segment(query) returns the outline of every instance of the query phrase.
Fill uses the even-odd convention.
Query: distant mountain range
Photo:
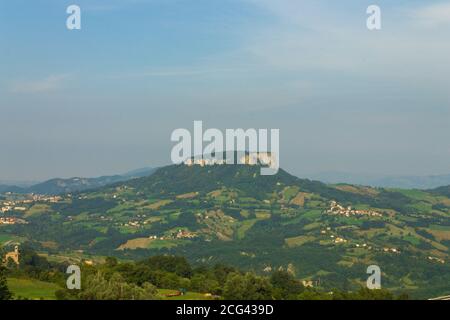
[[[62,178],[57,178],[28,186],[6,185],[0,185],[0,193],[12,192],[13,193],[23,193],[21,194],[31,193],[47,195],[51,195],[75,192],[84,191],[101,187],[111,184],[151,175],[156,170],[153,168],[143,168],[131,171],[124,174],[98,177],[92,178],[86,178],[76,177],[64,179]]]
[[[375,187],[390,188],[415,189],[433,189],[438,187],[450,185],[450,174],[444,175],[420,176],[382,176],[377,177],[373,175],[358,174],[341,172],[325,172],[321,173],[304,176],[307,178],[320,181],[331,184],[344,183],[369,186]]]
[[[0,193],[10,192],[15,193],[57,194],[81,191],[102,187],[111,184],[151,175],[157,169],[151,168],[141,168],[122,174],[89,178],[74,177],[72,178],[56,178],[41,182],[0,181]],[[385,176],[377,177],[373,175],[341,172],[324,172],[315,174],[305,174],[301,176],[305,178],[323,182],[329,184],[349,184],[374,187],[389,188],[415,189],[426,190],[433,189],[450,185],[450,174],[446,175],[414,176]]]

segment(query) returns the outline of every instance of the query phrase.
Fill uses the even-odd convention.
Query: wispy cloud
[[[239,71],[239,69],[233,68],[218,68],[213,67],[209,68],[173,68],[165,69],[145,70],[137,72],[125,73],[118,75],[114,75],[110,78],[128,78],[151,77],[186,77],[208,75],[214,74],[229,73],[235,73]]]
[[[62,82],[68,78],[68,74],[53,74],[41,79],[24,81],[17,81],[13,83],[10,87],[10,91],[13,93],[42,93],[51,92],[56,90],[60,88],[62,84]]]
[[[423,24],[423,25],[431,27],[435,27],[440,26],[444,24],[450,24],[450,3],[439,3],[437,4],[429,5],[418,9],[413,12],[413,17],[418,19],[419,23]]]
[[[261,0],[247,0],[264,9],[279,19],[279,22],[259,32],[254,32],[252,39],[247,40],[246,51],[254,57],[252,61],[261,61],[268,66],[283,70],[307,73],[311,71],[318,72],[340,71],[346,74],[358,75],[372,78],[378,76],[391,79],[401,77],[411,83],[411,77],[423,78],[433,70],[432,76],[436,79],[448,71],[448,55],[450,48],[448,42],[442,41],[442,35],[426,29],[419,32],[415,27],[419,24],[439,25],[450,22],[450,3],[441,3],[424,6],[415,6],[405,12],[402,6],[384,6],[383,29],[376,33],[368,31],[365,25],[365,11],[361,10],[359,20],[354,21],[341,11],[331,15],[323,7],[323,2],[284,0],[277,1]]]
[[[152,3],[153,2],[158,2],[155,0],[121,0],[95,1],[89,0],[84,2],[84,1],[80,3],[83,9],[84,10],[94,12],[106,12],[123,9],[124,7],[136,5]]]

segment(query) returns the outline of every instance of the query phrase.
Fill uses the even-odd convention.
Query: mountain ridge
[[[53,178],[27,187],[23,187],[12,185],[0,185],[0,193],[4,193],[8,192],[24,194],[31,193],[46,195],[58,195],[64,193],[79,192],[102,187],[106,185],[151,175],[155,170],[155,168],[141,168],[122,174],[101,176],[90,178],[77,177],[65,178]]]
[[[374,187],[391,188],[414,189],[426,190],[440,187],[450,185],[450,174],[417,176],[411,175],[380,175],[380,176],[365,174],[360,174],[344,172],[321,172],[323,173],[308,174],[304,176],[314,180],[324,181],[324,183],[335,184],[344,183],[369,186]]]

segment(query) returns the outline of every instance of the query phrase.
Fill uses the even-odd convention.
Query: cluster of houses
[[[327,229],[321,230],[321,234],[326,234],[326,233],[331,231],[331,228],[329,227],[325,228]]]
[[[329,235],[332,240],[334,244],[343,244],[348,243],[348,240],[338,236],[333,235]],[[381,251],[381,248],[375,249],[376,250],[388,253],[400,254],[401,252],[399,249],[395,248],[384,247]],[[370,250],[372,250],[372,246],[368,245],[367,243],[359,244],[358,243],[354,245],[356,246],[354,247],[359,248]]]
[[[343,244],[348,242],[349,241],[341,237],[331,234],[330,234],[330,238],[331,238],[333,243],[336,244]],[[325,234],[324,235],[328,233],[328,234],[332,231],[330,227],[326,227],[328,228],[321,230],[321,234]]]
[[[168,235],[164,236],[160,236],[152,235],[148,237],[149,239],[154,240],[165,240],[184,239],[191,239],[197,237],[197,234],[186,230],[184,230],[180,229],[176,231],[171,233]]]
[[[115,225],[118,226],[130,227],[139,228],[143,227],[143,225],[146,225],[150,222],[147,220],[142,221],[148,216],[145,214],[139,214],[133,219],[135,220],[128,220],[130,221],[124,223],[116,222]],[[113,218],[105,216],[101,215],[103,216],[100,216],[100,220],[107,221],[113,221]]]
[[[375,250],[380,251],[387,253],[389,253],[400,254],[401,252],[399,249],[395,248],[384,247],[383,249],[379,248],[375,248]],[[348,240],[338,236],[330,235],[334,244],[343,244],[348,243]],[[372,250],[372,246],[371,246],[366,243],[362,243],[364,244],[355,244],[355,247],[370,250]],[[430,260],[434,260],[438,261],[437,258],[429,257]]]
[[[23,224],[27,224],[27,220],[26,222],[25,220],[12,217],[0,217],[0,225],[8,225]]]
[[[19,206],[3,205],[0,209],[1,212],[4,213],[12,211],[25,211],[28,209],[25,207]]]
[[[371,210],[354,210],[350,205],[346,208],[335,201],[331,201],[330,208],[325,212],[328,214],[338,215],[342,215],[348,217],[357,215],[360,216],[364,216],[381,217],[382,215],[381,213]]]
[[[226,164],[226,160],[220,159],[213,159],[215,158],[209,159],[197,159],[193,158],[195,159],[188,159],[183,163],[188,166],[199,165],[202,167],[210,165],[222,165]]]
[[[388,253],[394,253],[399,254],[401,250],[394,248],[382,248],[384,249],[378,248],[374,248],[370,245],[366,243],[356,243],[353,245],[357,248],[365,249],[370,250],[374,249],[375,250],[382,251]],[[334,244],[345,244],[349,242],[348,240],[340,236],[339,236],[331,234],[329,236]],[[328,234],[332,231],[330,227],[326,227],[328,228],[321,230],[321,234]]]
[[[130,221],[127,223],[125,223],[125,226],[134,227],[140,227],[141,225],[142,224],[138,221]]]
[[[4,213],[11,211],[26,211],[27,209],[26,207],[22,206],[22,204],[30,202],[32,202],[32,200],[30,199],[25,199],[27,200],[23,200],[13,201],[14,200],[3,201],[1,206],[0,209],[1,212]]]
[[[331,238],[335,238],[333,239],[333,243],[338,244],[346,243],[349,241],[341,237],[337,237],[331,236]]]
[[[28,209],[26,205],[31,204],[35,202],[43,202],[56,203],[62,200],[62,197],[58,196],[51,196],[35,194],[27,195],[25,199],[9,200],[4,201],[1,203],[0,210],[3,213],[14,211],[25,211]]]
[[[180,229],[176,232],[171,235],[177,239],[189,239],[197,237],[198,236],[194,233],[187,230],[184,230]]]
[[[53,203],[57,203],[62,200],[62,197],[60,196],[41,195],[38,194],[32,194],[31,196],[31,200],[33,201],[27,202],[29,200],[23,200],[24,203],[36,202],[36,201]]]
[[[364,248],[370,250],[372,249],[372,246],[367,245],[369,244],[364,243],[362,244],[356,244],[354,245],[358,248]]]
[[[295,276],[295,269],[294,265],[290,263],[286,268],[286,269],[282,266],[278,267],[278,269],[274,268],[271,267],[273,266],[265,266],[263,270],[266,273],[270,273],[274,271],[275,270],[281,271],[285,271],[294,276]],[[305,287],[314,288],[312,287],[317,287],[321,285],[321,279],[319,278],[317,279],[309,279],[301,280],[301,284]]]
[[[266,165],[270,165],[276,161],[275,156],[268,152],[258,152],[256,153],[251,153],[240,157],[237,163],[239,164],[254,165],[259,165],[257,164]],[[184,161],[184,164],[188,166],[198,165],[202,166],[215,165],[223,165],[227,164],[227,159],[219,159],[215,157],[207,156],[203,156],[203,158],[190,158]],[[232,158],[234,161],[234,154]]]
[[[393,248],[389,248],[385,247],[384,249],[383,247],[383,251],[387,253],[392,253],[399,254],[401,253],[399,249]]]
[[[445,260],[437,257],[428,256],[428,260],[437,262],[443,264],[445,263]]]

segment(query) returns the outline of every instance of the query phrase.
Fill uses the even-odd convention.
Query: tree
[[[300,282],[294,278],[292,274],[286,271],[282,271],[278,270],[278,271],[273,272],[270,278],[270,282],[274,288],[275,297],[276,299],[291,300],[295,299],[297,295],[301,293],[304,289]]]
[[[12,295],[8,288],[7,281],[5,273],[5,268],[1,266],[0,267],[0,300],[10,300],[12,297]]]
[[[191,290],[204,293],[212,293],[216,294],[219,293],[220,289],[220,285],[218,281],[209,277],[205,274],[195,274],[191,279],[191,284],[190,282]]]
[[[156,287],[149,283],[145,283],[142,287],[133,284],[127,283],[119,273],[114,273],[108,281],[102,273],[98,272],[97,274],[88,276],[82,292],[80,293],[79,298],[86,300],[151,300],[158,299],[158,295]]]
[[[325,292],[320,292],[310,288],[306,288],[303,292],[298,295],[297,298],[299,300],[309,300],[307,301],[316,300],[330,300],[334,297],[330,294],[324,293]]]
[[[105,262],[105,264],[106,266],[111,268],[117,266],[118,263],[117,258],[113,257],[106,257]]]
[[[6,268],[10,270],[16,270],[18,269],[18,265],[16,263],[12,258],[8,258],[6,262]]]
[[[154,256],[149,258],[145,261],[143,263],[149,267],[154,270],[162,270],[168,272],[174,273],[179,276],[184,277],[190,277],[192,274],[192,269],[186,258],[182,257],[172,256]]]
[[[259,277],[252,273],[248,273],[244,275],[237,273],[231,273],[228,277],[224,287],[224,298],[228,300],[272,300],[272,292],[273,290],[271,285],[267,278]]]
[[[227,280],[224,287],[224,291],[223,295],[226,300],[246,300],[245,293],[246,295],[246,285],[244,282],[244,276],[243,276],[238,273],[231,273],[227,278]]]

